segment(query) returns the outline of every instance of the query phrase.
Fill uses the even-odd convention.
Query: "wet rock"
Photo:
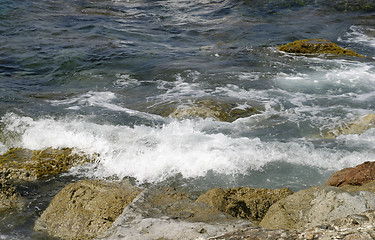
[[[339,187],[345,185],[350,185],[359,186],[370,182],[375,180],[375,162],[366,162],[364,163],[359,165],[355,167],[343,169],[335,173],[329,178],[325,184],[326,185],[334,186]]]
[[[375,209],[375,182],[360,187],[348,186],[340,188],[329,186],[320,186],[300,191],[285,198],[272,205],[259,225],[262,227],[273,229],[297,229],[310,228],[319,225],[328,224],[338,218],[342,218],[354,214],[358,214],[366,211]]]
[[[292,194],[291,190],[287,188],[279,189],[267,189],[259,188],[240,187],[236,188],[229,188],[224,192],[221,188],[212,189],[200,196],[197,200],[197,202],[203,202],[218,209],[231,215],[238,218],[243,218],[251,220],[255,222],[259,222],[264,216],[272,204]]]
[[[33,151],[28,149],[16,148],[8,150],[8,152],[0,156],[0,175],[8,179],[20,180],[24,180],[28,181],[32,180],[41,179],[67,171],[72,167],[81,164],[94,161],[94,158],[78,152],[71,148],[55,149],[49,148],[42,150]]]
[[[341,47],[340,47],[336,44],[324,39],[305,39],[303,40],[298,40],[279,47],[279,50],[282,51],[290,53],[305,54],[325,54],[342,55],[346,55],[360,57],[365,57],[351,50],[345,49]]]
[[[148,189],[142,192],[131,204],[127,206],[122,214],[117,219],[108,232],[100,236],[99,239],[178,239],[180,240],[206,238],[219,235],[228,232],[255,225],[248,221],[234,218],[202,202],[194,202],[187,194],[181,193],[172,188],[162,188]]]
[[[118,183],[113,183],[96,180],[85,180],[75,183],[69,184],[55,196],[48,207],[36,221],[34,229],[37,231],[44,231],[52,236],[64,239],[89,239],[93,238],[109,229],[112,224],[123,211],[124,208],[133,201],[133,200],[142,190],[133,186],[128,182]]]
[[[24,204],[24,200],[20,194],[18,192],[15,187],[11,185],[8,181],[4,179],[0,179],[0,213],[2,210],[11,209],[18,209],[22,208]]]
[[[329,131],[322,136],[325,138],[329,138],[327,139],[335,138],[341,135],[356,134],[361,134],[370,129],[375,127],[375,114],[369,114],[364,116],[363,116],[349,123],[339,127],[336,129]]]
[[[186,102],[181,104],[173,103],[166,104],[162,106],[159,106],[152,110],[151,113],[160,115],[162,116],[180,119],[193,118],[202,118],[204,119],[209,118],[217,121],[232,122],[240,118],[244,118],[256,114],[260,113],[261,109],[251,106],[239,107],[238,104],[233,103],[229,103],[211,100],[205,99],[201,99],[199,100],[194,100]]]

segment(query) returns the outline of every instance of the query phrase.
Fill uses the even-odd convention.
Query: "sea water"
[[[194,195],[215,187],[224,188],[242,186],[275,188],[288,187],[295,191],[324,183],[334,171],[375,159],[375,128],[360,134],[343,135],[333,139],[323,139],[324,133],[375,111],[375,6],[368,0],[369,7],[362,9],[355,4],[343,4],[344,0],[336,1],[250,1],[221,0],[211,1],[170,0],[160,1],[130,0],[95,1],[77,0],[58,1],[54,0],[0,0],[0,154],[14,147],[33,149],[72,147],[90,154],[100,154],[97,163],[74,168],[69,173],[46,182],[39,182],[19,187],[22,194],[30,200],[27,208],[23,213],[3,215],[0,227],[0,239],[43,238],[32,230],[33,221],[41,214],[54,194],[70,181],[85,178],[121,179],[132,178],[136,184],[164,184],[182,188]],[[259,109],[258,113],[229,123],[199,118],[175,119],[155,114],[156,110],[172,104],[178,106],[200,99],[234,103],[240,108],[251,106]],[[279,52],[277,46],[303,38],[324,38],[367,57],[304,56]]]

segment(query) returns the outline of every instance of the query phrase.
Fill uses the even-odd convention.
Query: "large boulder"
[[[136,239],[150,240],[159,239],[176,239],[183,240],[204,239],[251,226],[255,228],[255,225],[249,221],[236,219],[202,202],[195,202],[186,194],[169,187],[164,187],[160,188],[154,188],[145,190],[129,205],[125,209],[112,226],[105,234],[101,235],[98,239],[127,239],[131,240]]]
[[[360,57],[364,57],[364,56],[357,53],[352,50],[345,49],[341,47],[340,47],[336,44],[324,39],[302,39],[304,40],[299,40],[283,45],[278,48],[280,51],[289,52],[287,53],[308,54],[329,54],[342,56],[340,55],[346,55]]]
[[[236,188],[229,188],[225,191],[220,188],[215,188],[210,190],[201,196],[195,201],[199,202],[203,202],[214,207],[223,212],[225,212],[235,217],[248,219],[255,222],[259,222],[264,216],[272,204],[292,194],[291,190],[287,188],[279,189],[269,189],[259,188],[241,187]]]
[[[352,168],[346,168],[334,173],[327,181],[325,185],[340,187],[345,185],[349,185],[360,186],[375,180],[375,162],[364,162],[364,163]]]
[[[109,229],[118,216],[122,213],[124,208],[131,203],[136,196],[142,191],[138,188],[133,186],[127,182],[118,183],[106,182],[98,180],[84,180],[79,182],[70,184],[61,190],[52,200],[48,207],[36,221],[34,229],[37,231],[44,231],[52,236],[64,239],[89,239],[93,238]]]
[[[0,156],[0,175],[8,179],[20,180],[24,180],[28,181],[32,180],[41,179],[67,171],[72,167],[81,164],[94,161],[94,157],[83,154],[74,149],[70,148],[57,149],[49,148],[42,150],[33,151],[28,149],[18,148],[14,148]]]
[[[314,226],[328,224],[336,219],[345,217],[349,215],[356,214],[375,209],[375,182],[370,183],[361,187],[347,186],[340,188],[329,186],[321,186],[299,191],[283,199],[272,205],[263,219],[260,223],[261,228],[262,227],[273,229],[300,229],[314,227]]]
[[[11,209],[17,209],[22,208],[24,204],[24,200],[22,196],[19,193],[14,186],[11,185],[8,181],[4,179],[0,179],[0,213],[2,210]]]
[[[375,127],[375,114],[368,114],[366,115],[361,117],[351,122],[338,127],[336,129],[332,130],[329,131],[324,134],[323,135],[324,138],[328,138],[330,139],[335,138],[341,135],[356,134],[361,134],[370,129]]]

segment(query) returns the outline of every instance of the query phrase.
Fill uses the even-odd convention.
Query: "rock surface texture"
[[[341,188],[326,186],[315,187],[297,192],[283,199],[272,205],[260,224],[261,227],[273,229],[303,229],[328,224],[336,219],[345,217],[349,215],[356,214],[375,209],[375,183],[373,182],[360,187],[349,187]]]
[[[282,51],[290,53],[305,54],[327,54],[338,55],[338,56],[342,55],[346,55],[360,57],[364,57],[364,56],[357,53],[352,50],[345,49],[341,47],[340,47],[336,44],[324,39],[305,39],[301,40],[298,40],[279,47],[279,50]]]
[[[171,188],[160,188],[158,189],[149,189],[144,191],[128,206],[115,222],[107,233],[99,237],[99,239],[127,239],[135,240],[140,239],[144,240],[167,239],[177,239],[181,240],[194,239],[205,239],[250,226],[255,227],[251,222],[244,220],[239,220],[219,211],[215,208],[209,206],[201,202],[195,202],[190,199],[188,195],[179,192]]]
[[[349,185],[360,186],[375,180],[375,162],[366,162],[364,163],[359,165],[355,167],[343,169],[333,174],[327,181],[325,185],[340,187],[345,185]]]
[[[48,207],[43,213],[40,218],[36,221],[34,229],[38,231],[44,231],[52,236],[64,239],[89,239],[93,238],[109,229],[113,223],[127,205],[131,203],[136,196],[142,191],[128,183],[112,183],[96,180],[85,180],[80,182],[70,184],[60,191],[53,199]]]
[[[264,216],[268,210],[270,206],[281,199],[286,197],[293,193],[288,188],[278,189],[267,189],[259,188],[239,187],[237,188],[229,188],[225,191],[220,188],[215,188],[210,190],[198,198],[196,202],[203,202],[218,209],[231,215],[238,218],[243,218],[251,220],[255,222],[259,222]]]
[[[315,240],[319,239],[324,240],[338,239],[347,240],[371,240],[375,239],[375,211],[368,211],[363,213],[349,216],[335,220],[331,224],[300,230],[287,230],[279,229],[275,230],[260,228],[248,228],[232,232],[224,235],[211,238],[213,240],[271,240],[277,239],[300,240]]]

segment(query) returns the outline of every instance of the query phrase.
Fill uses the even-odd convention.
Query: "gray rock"
[[[328,224],[336,219],[345,217],[349,215],[356,214],[375,209],[375,194],[372,192],[375,184],[371,183],[368,186],[339,188],[328,186],[315,187],[297,192],[287,197],[272,205],[260,224],[261,227],[273,229],[297,229],[310,228],[319,225]]]
[[[255,239],[270,240],[278,239],[299,240],[312,240],[316,239],[325,240],[337,239],[350,240],[371,240],[375,239],[375,211],[368,211],[361,214],[354,214],[334,221],[330,224],[317,226],[318,227],[296,230],[274,229],[276,230],[261,228],[246,228],[239,231],[236,231],[212,238],[209,239],[213,240],[242,240],[246,239],[251,240]]]
[[[243,228],[255,225],[248,221],[244,220],[239,220],[217,210],[217,209],[206,204],[192,201],[186,194],[180,193],[170,188],[165,188],[161,189],[149,189],[142,192],[131,204],[127,206],[122,214],[116,220],[109,231],[97,239],[127,239],[135,240],[140,239],[144,240],[165,239],[177,239],[181,240],[194,239],[203,239],[215,236]]]

